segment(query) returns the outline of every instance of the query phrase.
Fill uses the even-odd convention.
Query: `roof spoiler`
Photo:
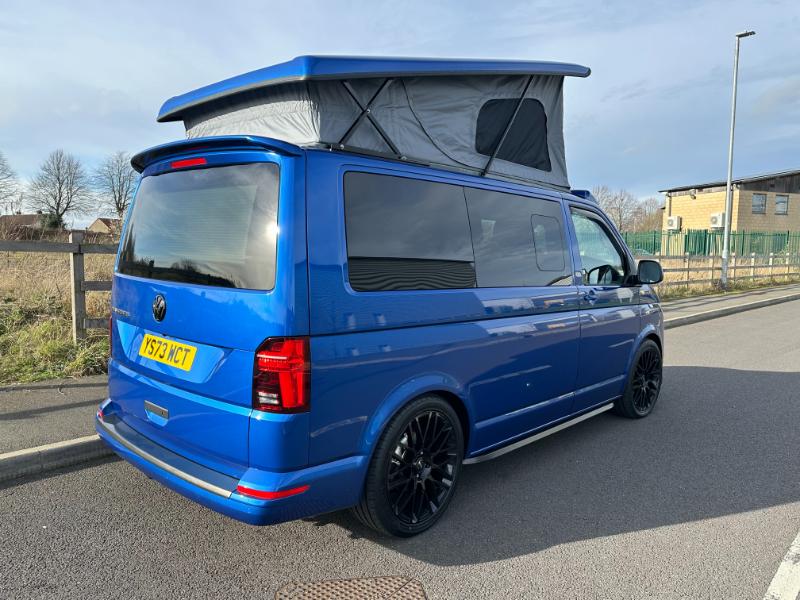
[[[165,157],[178,155],[211,152],[220,150],[243,149],[251,149],[256,148],[270,150],[292,155],[300,155],[303,151],[295,145],[279,140],[257,136],[238,135],[234,136],[224,136],[202,137],[177,141],[153,147],[138,153],[131,158],[131,165],[139,174],[149,165]]]

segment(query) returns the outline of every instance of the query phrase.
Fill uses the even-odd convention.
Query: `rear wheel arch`
[[[450,375],[440,372],[430,372],[402,382],[386,395],[368,419],[359,444],[361,453],[369,458],[373,455],[377,443],[396,416],[410,404],[422,397],[432,395],[438,397],[447,402],[458,416],[464,438],[465,454],[470,436],[470,414],[463,386]]]
[[[408,406],[419,399],[428,396],[435,396],[447,402],[453,409],[459,419],[464,441],[464,452],[466,456],[470,438],[470,419],[468,410],[465,402],[458,394],[451,390],[445,389],[425,389],[407,397],[401,402],[397,402],[388,414],[379,420],[379,425],[368,429],[364,441],[366,453],[371,460],[377,444],[383,434],[391,424],[397,415]]]
[[[451,391],[439,390],[431,390],[420,395],[410,400],[409,403],[423,396],[437,396],[446,401],[453,409],[458,416],[462,431],[464,443],[464,452],[466,456],[466,451],[469,446],[470,430],[470,423],[469,414],[463,400],[457,395]]]

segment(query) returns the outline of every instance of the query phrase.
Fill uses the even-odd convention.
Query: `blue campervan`
[[[662,380],[663,324],[659,300],[651,286],[663,278],[658,262],[634,260],[615,227],[588,193],[569,190],[562,129],[564,77],[587,77],[585,66],[548,62],[327,57],[302,57],[168,99],[158,121],[184,121],[187,139],[141,151],[132,161],[142,177],[123,230],[113,281],[108,397],[97,410],[96,431],[120,456],[154,479],[205,506],[251,524],[269,524],[347,508],[379,532],[402,536],[418,534],[437,522],[451,501],[464,465],[487,460],[611,409],[624,417],[642,418],[653,410]]]

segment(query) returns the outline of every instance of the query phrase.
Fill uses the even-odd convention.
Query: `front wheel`
[[[639,348],[633,361],[624,393],[615,403],[614,407],[617,414],[630,418],[643,418],[652,412],[659,395],[662,379],[662,355],[659,347],[653,340],[645,340]]]
[[[377,444],[368,470],[362,499],[354,509],[356,516],[366,525],[381,533],[408,538],[427,530],[441,517],[452,499],[460,472],[464,442],[460,421],[452,407],[440,397],[429,395],[414,400],[392,419]]]

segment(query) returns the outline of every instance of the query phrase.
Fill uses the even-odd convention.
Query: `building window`
[[[754,193],[752,196],[752,214],[766,214],[766,194],[758,193]]]
[[[789,199],[788,195],[776,195],[775,204],[775,215],[788,215],[788,203]]]

